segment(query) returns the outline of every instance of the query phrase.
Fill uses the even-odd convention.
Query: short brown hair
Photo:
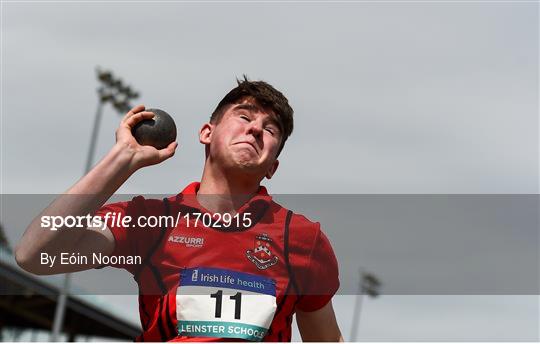
[[[281,138],[281,143],[277,155],[279,155],[286,141],[293,131],[293,110],[289,104],[287,98],[279,91],[269,84],[263,81],[250,81],[245,74],[243,80],[237,79],[238,86],[233,89],[220,101],[210,118],[210,123],[215,123],[220,121],[226,109],[229,105],[237,104],[246,98],[254,98],[257,103],[266,110],[270,110],[276,115],[280,126]]]

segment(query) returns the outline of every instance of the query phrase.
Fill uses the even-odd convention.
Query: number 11
[[[211,298],[216,298],[215,317],[217,318],[221,318],[222,304],[222,299],[223,291],[219,290],[215,293],[210,295]],[[230,295],[230,299],[235,301],[235,319],[240,319],[241,315],[241,298],[242,294],[238,291],[235,295],[231,296]]]

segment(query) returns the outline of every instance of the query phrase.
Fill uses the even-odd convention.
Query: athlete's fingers
[[[167,159],[173,156],[177,147],[178,147],[178,143],[177,142],[173,142],[170,144],[165,148],[158,151],[160,161],[166,160]]]
[[[142,104],[138,104],[140,105],[137,105],[128,111],[124,117],[123,117],[121,122],[125,122],[128,119],[135,114],[140,112],[144,110],[145,108],[146,107]]]
[[[151,112],[145,111],[141,112],[139,112],[135,114],[133,114],[128,118],[125,120],[123,124],[128,126],[131,129],[139,122],[146,119],[153,119],[155,116],[155,114]]]

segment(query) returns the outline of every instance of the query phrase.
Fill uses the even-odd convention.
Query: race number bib
[[[276,310],[276,298],[275,281],[269,278],[230,270],[213,268],[186,268],[180,274],[180,281],[176,297],[176,305],[179,335],[198,337],[236,338],[254,341],[261,341],[268,331]]]

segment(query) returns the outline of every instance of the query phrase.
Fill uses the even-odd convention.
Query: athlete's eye
[[[275,133],[275,130],[274,129],[270,127],[266,127],[265,130],[267,131],[272,135],[276,134]]]
[[[245,115],[240,115],[240,119],[241,118],[247,121],[250,121],[249,117]]]

